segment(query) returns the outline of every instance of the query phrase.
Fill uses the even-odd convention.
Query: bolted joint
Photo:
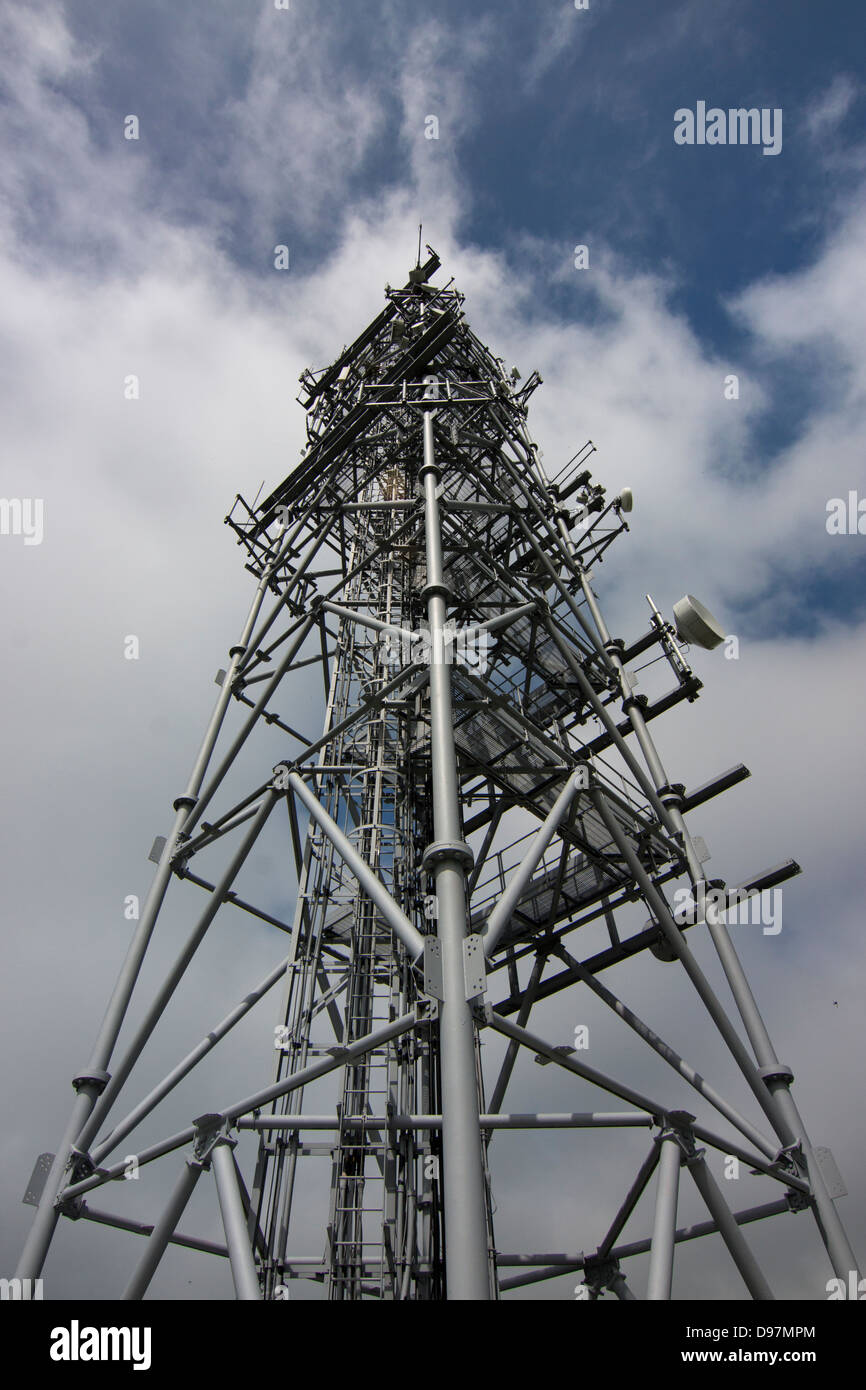
[[[437,1021],[439,1016],[438,1003],[435,999],[427,998],[421,998],[416,1002],[415,1011],[417,1024],[421,1025],[433,1023]]]
[[[203,1167],[207,1167],[214,1149],[220,1144],[226,1144],[232,1148],[236,1147],[237,1140],[230,1135],[231,1123],[221,1113],[208,1113],[193,1121],[196,1132],[193,1151],[194,1160]]]
[[[186,862],[190,852],[190,843],[189,836],[181,834],[177,836],[170,858],[173,871],[181,877],[185,876],[186,868]]]
[[[474,854],[469,845],[463,841],[439,841],[431,844],[427,847],[422,858],[422,870],[428,872],[435,866],[449,860],[454,860],[467,870],[471,870],[474,864]]]
[[[623,639],[619,638],[610,638],[604,645],[604,650],[609,657],[617,657],[622,660],[625,650],[625,643]]]
[[[70,1151],[67,1167],[72,1183],[83,1181],[90,1177],[97,1170],[89,1154],[74,1147]]]
[[[632,707],[637,707],[642,713],[646,710],[649,704],[648,697],[644,694],[630,694],[623,699],[622,704],[622,708],[626,713],[630,712]]]
[[[583,1282],[590,1290],[590,1296],[594,1299],[598,1298],[604,1290],[613,1291],[616,1284],[622,1282],[625,1278],[617,1260],[595,1256],[589,1256],[584,1259],[583,1270]]]
[[[475,1022],[479,1028],[492,1025],[495,1016],[493,1006],[489,1001],[481,1000],[477,1000],[470,1003],[470,1008]]]
[[[72,1077],[72,1085],[77,1094],[85,1085],[94,1088],[96,1095],[100,1095],[110,1080],[110,1072],[99,1069],[92,1069]]]
[[[671,1111],[665,1113],[657,1134],[653,1135],[653,1142],[660,1146],[663,1142],[672,1140],[676,1142],[682,1153],[681,1162],[692,1163],[702,1160],[707,1150],[697,1148],[692,1127],[696,1117],[685,1111]]]
[[[84,1213],[86,1208],[84,1199],[81,1195],[77,1197],[61,1200],[58,1198],[55,1203],[55,1207],[61,1212],[63,1216],[70,1220],[75,1221],[79,1220]]]
[[[795,1213],[807,1210],[812,1206],[813,1200],[810,1196],[796,1189],[787,1189],[784,1195],[788,1204],[789,1210]]]
[[[658,796],[665,808],[670,809],[681,810],[685,797],[685,785],[680,783],[665,784],[658,788]]]
[[[187,795],[183,795],[176,798],[172,803],[173,808],[176,812],[182,809],[192,810],[197,803],[197,798]]]
[[[772,1082],[778,1082],[785,1085],[793,1084],[794,1074],[790,1067],[781,1061],[770,1066],[759,1068],[759,1074],[768,1086]]]
[[[431,597],[441,597],[447,603],[452,605],[455,601],[455,597],[453,592],[448,585],[441,583],[428,585],[421,591],[420,596],[421,601],[426,605]]]
[[[800,1141],[793,1144],[780,1148],[772,1167],[781,1174],[799,1178],[808,1182],[810,1180]]]
[[[67,1181],[70,1185],[86,1180],[97,1170],[89,1154],[74,1147],[70,1152],[66,1165]],[[77,1220],[82,1213],[84,1206],[84,1198],[80,1196],[64,1198],[61,1192],[54,1199],[54,1208],[70,1219]]]

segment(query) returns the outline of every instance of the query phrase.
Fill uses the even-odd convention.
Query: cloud
[[[535,92],[554,66],[565,53],[574,54],[580,52],[588,38],[596,18],[588,7],[580,13],[573,4],[565,3],[547,10],[543,15],[538,26],[536,41],[528,58],[522,78],[522,86],[527,93]]]
[[[839,73],[832,80],[829,86],[812,102],[805,116],[805,124],[810,135],[818,141],[834,133],[837,128],[844,120],[858,95],[859,86],[849,74]]]
[[[333,77],[338,65],[338,30],[300,12],[288,13],[265,7],[256,23],[243,94],[227,105],[227,191],[232,187],[243,199],[251,219],[273,226],[278,215],[306,234],[316,228],[324,217],[334,216],[353,173],[361,167],[381,136],[388,116],[383,87],[373,75]]]

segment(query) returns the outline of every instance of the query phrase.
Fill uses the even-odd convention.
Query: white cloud
[[[372,75],[367,81],[345,77],[334,81],[336,37],[333,27],[298,12],[290,15],[265,6],[256,24],[251,60],[244,93],[227,107],[229,140],[227,159],[231,182],[246,201],[252,217],[269,226],[278,214],[290,219],[290,225],[309,233],[325,215],[334,217],[350,175],[370,153],[382,133],[387,116],[382,85]]]
[[[522,86],[526,92],[534,92],[563,54],[580,52],[588,39],[596,17],[589,8],[579,12],[568,0],[542,13],[539,23],[535,45],[528,57],[522,76]]]
[[[819,140],[831,135],[846,116],[858,94],[859,86],[849,74],[840,73],[833,78],[828,88],[815,99],[807,111],[805,119],[806,128],[812,137]]]

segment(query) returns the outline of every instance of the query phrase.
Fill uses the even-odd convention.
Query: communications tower
[[[688,789],[660,761],[650,726],[701,690],[686,648],[717,645],[723,634],[699,602],[682,599],[669,623],[652,603],[645,632],[628,640],[610,634],[593,583],[632,506],[628,489],[610,498],[587,469],[592,443],[549,480],[527,431],[528,402],[541,378],[508,371],[469,328],[457,289],[432,284],[440,260],[430,255],[330,367],[301,376],[308,442],[296,467],[260,505],[237,500],[228,519],[257,588],[220,683],[216,706],[168,835],[154,846],[155,875],[89,1062],[74,1078],[75,1106],[57,1154],[40,1156],[25,1200],[38,1207],[18,1276],[37,1278],[59,1218],[90,1219],[147,1237],[131,1244],[126,1299],[141,1299],[169,1242],[228,1259],[239,1299],[284,1299],[297,1279],[313,1280],[327,1299],[482,1300],[569,1272],[587,1297],[668,1299],[677,1243],[718,1232],[742,1278],[743,1296],[774,1297],[747,1239],[752,1221],[810,1210],[838,1277],[857,1267],[834,1205],[838,1185],[827,1151],[813,1149],[726,927],[730,907],[799,873],[791,860],[733,887],[706,878],[704,845],[688,828],[688,814],[749,775],[741,765]],[[571,1231],[567,1253],[503,1252],[497,1247],[488,1150],[519,1129],[566,1130],[589,1178],[595,1130],[645,1131],[645,1159],[587,1250]],[[132,1070],[218,912],[250,914],[273,927],[275,966],[147,1096],[132,1094]],[[103,1187],[121,1195],[128,1138],[271,989],[282,995],[274,1038],[262,1044],[262,1087],[248,1096],[206,1096],[187,1127],[135,1155],[173,1170],[170,1198],[149,1227],[89,1205]],[[698,1111],[716,1111],[720,1131],[659,1094],[647,1095],[592,1056],[532,1031],[532,1008],[563,990],[600,999],[695,1091]],[[617,991],[617,968],[641,955],[648,971],[675,970],[683,992],[693,990],[740,1072],[752,1119],[673,1050]],[[521,1048],[597,1088],[598,1110],[527,1114],[508,1111],[508,1088]],[[121,1028],[168,888],[198,909],[184,946],[137,1026]],[[283,827],[282,915],[236,891],[238,873],[271,816]],[[766,1176],[767,1202],[733,1211],[705,1161],[711,1147]],[[220,1244],[178,1229],[193,1188],[212,1172],[226,1239]],[[314,1253],[295,1245],[303,1165],[316,1164],[328,1209]],[[708,933],[740,1016],[731,1018],[695,957],[689,936]],[[679,1183],[694,1182],[707,1210],[701,1227],[677,1224]],[[647,654],[665,679],[657,694],[638,693],[632,663]],[[646,1189],[653,1218],[638,1240],[621,1237]],[[312,678],[319,683],[325,720],[319,737],[308,734]],[[646,1287],[629,1282],[628,1259],[649,1251]],[[273,750],[266,763],[249,750],[265,727]]]

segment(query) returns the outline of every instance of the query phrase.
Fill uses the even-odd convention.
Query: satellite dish
[[[682,640],[708,650],[712,650],[724,641],[726,634],[718,622],[707,608],[691,595],[686,595],[674,605],[673,612],[677,633]]]
[[[625,487],[621,491],[619,497],[619,504],[620,510],[628,513],[632,511],[633,507],[633,494],[631,488]]]

